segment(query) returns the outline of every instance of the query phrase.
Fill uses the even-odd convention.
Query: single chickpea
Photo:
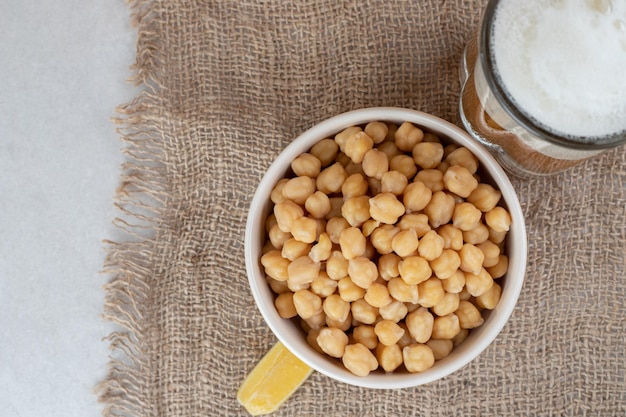
[[[416,285],[430,278],[432,274],[432,270],[427,260],[420,256],[409,256],[399,262],[398,267],[401,279],[408,285]]]
[[[291,162],[291,167],[296,176],[304,176],[312,178],[316,178],[319,174],[321,170],[321,161],[315,156],[309,153],[303,153],[296,158]]]
[[[342,152],[345,152],[345,146],[348,139],[349,138],[354,135],[361,132],[363,128],[356,126],[350,126],[342,131],[335,135],[334,139],[337,144]]]
[[[315,262],[307,256],[301,256],[290,263],[288,267],[288,275],[289,281],[293,284],[310,284],[313,280],[319,276],[321,265],[319,262]]]
[[[370,210],[369,203],[370,197],[363,195],[364,196],[352,197],[347,199],[344,203],[341,211],[342,215],[352,227],[359,227],[366,221],[370,219]]]
[[[370,236],[370,241],[375,249],[381,254],[388,254],[393,252],[392,241],[396,234],[400,233],[400,229],[390,224],[383,224],[372,232]]]
[[[454,293],[445,293],[443,299],[437,304],[431,308],[432,312],[439,316],[444,316],[453,313],[458,309],[460,301],[459,295]]]
[[[412,150],[412,155],[416,165],[420,166],[423,169],[432,169],[437,167],[441,162],[444,151],[443,147],[440,143],[434,142],[420,142],[415,145]]]
[[[416,251],[418,247],[419,241],[415,230],[410,229],[401,231],[394,236],[392,240],[392,248],[395,253],[401,257],[406,257],[410,255]]]
[[[293,293],[287,292],[278,295],[275,300],[274,304],[280,317],[288,319],[296,316],[297,314],[293,301]]]
[[[388,130],[387,137],[386,135],[385,141],[389,142],[394,143],[395,139],[395,133],[398,129],[398,125],[394,123],[386,123]]]
[[[400,348],[401,349],[411,344],[416,343],[416,341],[412,338],[410,334],[407,326],[405,322],[401,321],[397,324],[405,330],[405,331],[402,337],[398,342],[397,344]]]
[[[348,137],[345,143],[344,152],[355,164],[359,164],[363,162],[365,156],[373,147],[374,143],[371,137],[368,136],[365,132],[361,131]]]
[[[288,268],[290,265],[290,261],[287,259],[282,257],[280,250],[274,250],[264,254],[261,258],[261,264],[263,265],[265,273],[272,278],[278,281],[287,281],[288,277]]]
[[[348,337],[344,332],[339,329],[326,327],[321,328],[317,337],[317,342],[320,348],[328,355],[335,358],[341,358],[348,343]]]
[[[463,238],[465,242],[477,245],[486,241],[489,237],[489,231],[487,225],[486,227],[481,221],[476,228],[468,231],[463,231]]]
[[[308,255],[311,249],[311,245],[306,243],[301,242],[293,238],[289,238],[283,245],[281,253],[281,256],[292,261],[302,256]]]
[[[466,288],[469,293],[474,297],[478,297],[486,292],[491,288],[494,283],[493,279],[485,269],[481,267],[481,271],[477,274],[465,273]]]
[[[424,137],[424,134],[422,130],[416,127],[410,122],[403,122],[398,128],[395,133],[395,143],[398,148],[402,151],[406,152],[410,152],[416,144],[422,141]]]
[[[287,281],[279,281],[272,278],[266,275],[266,281],[272,290],[275,294],[292,293],[289,289],[288,286]]]
[[[307,331],[305,330],[307,334],[306,340],[309,345],[315,350],[321,354],[325,353],[318,344],[317,341],[317,336],[318,336],[321,329],[311,329]]]
[[[458,252],[461,262],[459,267],[462,271],[474,274],[478,274],[483,266],[484,254],[479,248],[472,244],[466,242],[463,246],[459,252]]]
[[[386,124],[378,121],[374,121],[369,123],[365,126],[364,131],[371,137],[375,144],[379,144],[385,140],[389,130]]]
[[[296,219],[292,222],[291,229],[291,233],[294,239],[306,243],[312,243],[316,241],[318,237],[318,224],[315,219],[303,216]]]
[[[435,232],[437,231],[431,230],[422,237],[419,242],[418,251],[419,255],[428,261],[431,261],[441,256],[443,252],[444,243],[444,239]]]
[[[445,316],[439,316],[434,318],[432,334],[432,338],[437,339],[451,339],[455,337],[461,330],[461,329],[458,317],[453,313]]]
[[[460,344],[467,338],[469,334],[469,330],[467,329],[461,329],[461,330],[455,337],[451,339],[454,347],[458,346]]]
[[[323,217],[327,220],[328,220],[334,217],[341,217],[341,209],[343,205],[344,201],[342,197],[336,196],[334,197],[329,197],[330,207],[330,211]]]
[[[456,144],[452,143],[453,144],[446,145],[444,148],[444,158],[448,158],[446,157],[455,150],[459,148],[460,146]]]
[[[379,227],[380,226],[380,222],[376,220],[372,219],[369,219],[364,222],[361,226],[361,228],[362,232],[365,237],[369,237],[375,229]]]
[[[293,298],[293,302],[297,312],[299,316],[305,320],[323,312],[322,307],[322,301],[320,297],[311,292],[307,290],[301,290],[294,293]]]
[[[327,194],[335,193],[340,191],[343,184],[348,175],[347,174],[344,167],[338,162],[332,165],[331,165],[320,172],[316,179],[316,185],[317,189]]]
[[[388,282],[388,290],[391,296],[396,300],[403,302],[414,303],[414,304],[418,302],[418,288],[416,284],[410,285],[405,282],[401,277],[397,277],[395,278],[391,278]]]
[[[291,233],[291,227],[294,221],[300,217],[304,216],[304,211],[302,207],[292,201],[288,200],[284,200],[274,206],[274,212],[278,226],[283,232],[287,233]]]
[[[501,296],[502,287],[494,282],[491,288],[486,292],[479,296],[475,298],[475,303],[478,308],[492,310],[497,306]]]
[[[351,303],[351,311],[353,319],[361,323],[366,324],[371,324],[375,323],[378,316],[378,308],[373,307],[362,298]]]
[[[267,217],[265,221],[265,231],[269,233],[269,232],[273,226],[277,224],[276,218],[273,212],[267,216]]]
[[[465,287],[458,293],[459,295],[459,299],[462,300],[468,301],[469,300],[473,297],[472,296],[468,291],[466,287]],[[465,272],[464,275],[466,274]]]
[[[439,257],[431,261],[430,262],[430,266],[437,277],[438,278],[443,280],[449,278],[459,269],[461,262],[460,258],[457,252],[451,249],[444,249]]]
[[[338,285],[336,281],[328,277],[327,273],[324,271],[320,271],[319,276],[311,282],[310,289],[313,293],[325,299],[327,297],[335,293]]]
[[[454,165],[448,169],[443,177],[444,186],[448,190],[464,198],[468,197],[477,186],[478,182],[474,177],[464,166]]]
[[[432,367],[435,361],[434,355],[430,347],[425,344],[413,344],[405,347],[403,350],[403,358],[405,367],[409,372],[414,373],[422,372]]]
[[[375,349],[378,344],[378,339],[373,326],[365,325],[360,325],[353,328],[353,338],[356,343],[360,343],[369,349]]]
[[[485,221],[490,228],[497,232],[505,232],[509,231],[512,220],[511,215],[502,207],[498,206],[485,213]]]
[[[405,208],[403,204],[391,193],[382,193],[373,197],[369,200],[370,206],[370,214],[372,218],[386,224],[393,224],[397,222],[398,218],[404,214]]]
[[[453,275],[446,279],[442,279],[442,286],[447,293],[453,293],[457,294],[461,292],[465,285],[465,276],[463,271],[459,269]]]
[[[438,191],[442,191],[444,189],[443,178],[443,174],[441,170],[435,169],[425,169],[418,172],[415,176],[413,180],[414,182],[419,181],[423,183],[434,193]]]
[[[488,267],[492,267],[496,265],[499,261],[500,251],[500,247],[492,242],[488,240],[475,246],[483,252],[484,256],[483,266],[487,268]]]
[[[398,154],[389,160],[389,169],[395,171],[399,172],[405,176],[409,180],[414,177],[417,172],[417,167],[412,157],[405,154]]]
[[[390,320],[396,323],[405,318],[408,313],[408,309],[404,303],[396,300],[395,300],[379,308],[379,313],[382,319],[386,320]]]
[[[374,282],[370,286],[366,291],[364,298],[370,305],[377,308],[381,308],[391,303],[392,299],[389,294],[387,286],[379,283]]]
[[[349,227],[341,232],[339,243],[344,258],[349,260],[363,255],[366,248],[366,239],[359,228],[353,227]]]
[[[270,242],[275,249],[282,249],[285,242],[292,238],[291,233],[287,232],[283,232],[278,225],[279,224],[274,224],[269,231],[268,235]]]
[[[418,285],[418,303],[424,307],[434,307],[442,301],[446,294],[442,286],[441,280],[435,277],[432,277],[427,280],[419,284]]]
[[[446,339],[431,339],[425,344],[432,349],[435,361],[442,359],[449,355],[453,348],[453,344],[452,340]]]
[[[339,151],[336,157],[336,162],[341,164],[344,168],[346,167],[352,162],[350,158],[342,151]]]
[[[329,198],[326,194],[320,191],[316,191],[307,198],[304,204],[307,211],[313,218],[320,219],[325,217],[331,210],[331,206]]]
[[[463,235],[461,230],[457,228],[450,224],[446,224],[437,228],[437,232],[444,240],[444,249],[450,249],[458,251],[462,248],[463,244]]]
[[[375,355],[380,366],[387,372],[392,372],[398,368],[403,362],[402,350],[398,344],[387,346],[381,343],[376,347],[375,351]]]
[[[468,231],[473,229],[477,227],[480,221],[482,216],[482,212],[476,208],[473,204],[467,202],[463,202],[456,205],[453,214],[452,221],[453,226],[463,231]]]
[[[374,262],[367,258],[361,256],[350,259],[349,258],[348,275],[356,285],[364,289],[368,289],[378,277],[378,271],[377,266]]]
[[[381,181],[375,178],[369,177],[367,178],[369,193],[369,195],[374,196],[379,195],[382,191],[382,185]]]
[[[305,176],[291,178],[282,188],[282,193],[285,199],[290,200],[299,205],[304,205],[306,199],[316,191],[315,179]]]
[[[308,255],[314,262],[318,262],[325,261],[330,257],[332,249],[332,243],[327,233],[322,232],[319,237],[317,243],[313,246],[311,248]]]
[[[475,305],[468,301],[460,301],[458,309],[455,313],[458,318],[461,328],[466,329],[472,329],[478,327],[483,324],[484,320],[480,312]]]
[[[446,157],[446,161],[452,166],[461,166],[465,168],[472,174],[476,173],[478,169],[479,165],[478,159],[465,147],[460,147],[450,152]]]
[[[267,241],[264,246],[263,246],[261,251],[261,255],[263,255],[273,250],[278,250],[272,245],[271,241]]]
[[[382,175],[381,182],[381,193],[390,193],[396,196],[399,196],[403,194],[408,184],[408,179],[401,173],[397,171],[387,171]]]
[[[306,319],[303,319],[309,329],[319,329],[325,325],[326,323],[326,318],[325,314],[322,311]]]
[[[339,244],[341,234],[344,233],[342,232],[351,226],[348,223],[343,217],[338,216],[336,217],[329,218],[326,224],[326,231],[332,243]]]
[[[327,138],[328,139],[323,139],[317,143],[311,148],[310,153],[319,159],[321,163],[321,167],[325,167],[335,160],[339,149],[337,143],[333,139]]]
[[[425,132],[423,142],[441,143],[441,141],[439,137],[433,133],[429,132]]]
[[[331,294],[324,299],[323,304],[323,310],[327,316],[332,319],[340,322],[346,320],[350,312],[350,303],[345,301],[337,294]]]
[[[484,183],[480,183],[472,193],[467,197],[467,201],[473,204],[480,210],[483,212],[488,212],[494,208],[495,208],[501,197],[501,192],[497,190],[489,184]]]
[[[282,192],[283,188],[285,185],[289,180],[288,178],[284,178],[280,180],[279,180],[272,190],[270,196],[271,201],[275,204],[281,203],[282,202],[286,199],[283,195]]]
[[[402,153],[397,147],[393,141],[385,141],[379,145],[377,149],[382,152],[386,154],[389,161],[391,161],[395,156],[399,155],[403,154]]]
[[[378,260],[378,266],[379,276],[383,278],[386,281],[399,276],[399,265],[401,258],[397,255],[393,253],[389,253],[381,256]]]
[[[505,255],[500,255],[498,258],[498,263],[491,267],[486,268],[489,273],[493,279],[497,279],[503,277],[506,273],[508,269],[508,257]]]
[[[429,219],[429,223],[432,228],[437,228],[442,225],[448,223],[452,218],[455,206],[455,201],[453,196],[442,191],[434,192],[428,205],[424,208],[423,213],[427,215]]]
[[[431,230],[429,222],[428,216],[422,213],[409,213],[402,216],[400,220],[395,225],[402,230],[414,230],[416,233],[418,238],[422,237]]]
[[[380,343],[386,346],[391,346],[396,344],[400,339],[406,331],[393,321],[389,320],[382,320],[375,324],[374,329]]]
[[[416,310],[408,314],[407,314],[405,322],[411,336],[417,343],[426,343],[431,338],[434,320],[434,316],[429,312],[427,308],[421,307]]]
[[[367,194],[368,188],[368,183],[363,174],[358,173],[354,173],[348,177],[344,182],[341,189],[342,194],[345,200],[354,197],[363,196]]]
[[[429,203],[432,197],[432,192],[425,184],[420,181],[417,181],[407,185],[404,191],[403,200],[407,213],[417,212],[423,210]]]
[[[357,300],[362,298],[365,294],[365,290],[354,283],[349,277],[345,277],[338,281],[338,292],[340,296],[344,301],[349,302],[353,302]]]
[[[368,151],[365,155],[362,162],[362,168],[365,175],[381,180],[383,174],[389,170],[389,161],[386,154],[374,148]]]
[[[332,251],[329,257],[326,262],[326,271],[330,278],[337,281],[348,276],[348,266],[349,262],[343,256],[342,251]]]
[[[446,172],[450,166],[450,164],[444,160],[439,164],[437,165],[436,169],[440,171],[445,175]]]
[[[508,233],[508,231],[506,231],[498,232],[489,227],[487,227],[488,231],[488,239],[494,243],[497,244],[501,244],[505,239]]]
[[[356,164],[354,163],[350,160],[345,167],[346,172],[348,176],[348,177],[354,174],[358,174],[365,175],[362,166],[362,164]]]
[[[344,365],[349,371],[358,376],[365,377],[372,371],[378,368],[378,362],[372,352],[366,347],[359,343],[346,346],[342,361]]]

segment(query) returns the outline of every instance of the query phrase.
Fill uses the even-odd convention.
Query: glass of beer
[[[515,175],[525,177],[557,173],[606,150],[626,143],[626,0],[490,0],[484,10],[481,25],[466,47],[460,70],[462,89],[459,109],[461,121],[468,132],[490,150],[503,167]]]

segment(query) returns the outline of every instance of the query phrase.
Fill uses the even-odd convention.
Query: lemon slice
[[[277,342],[266,354],[245,379],[237,392],[237,399],[246,409],[250,414],[255,416],[271,413],[277,409],[296,391],[312,372],[311,368],[291,353],[281,342]]]

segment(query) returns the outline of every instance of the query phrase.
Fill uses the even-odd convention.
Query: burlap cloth
[[[374,1],[301,0],[225,1],[131,1],[132,14],[138,27],[136,80],[144,89],[134,101],[120,109],[120,130],[128,157],[117,198],[121,216],[115,221],[129,233],[117,243],[109,243],[106,270],[114,275],[107,291],[105,315],[122,326],[110,338],[113,354],[108,378],[99,388],[106,416],[223,416],[246,415],[234,397],[240,382],[276,340],[262,319],[249,290],[244,266],[243,237],[248,206],[258,181],[277,154],[301,132],[331,115],[366,106],[400,106],[426,111],[455,122],[459,90],[457,74],[460,55],[486,1]],[[626,243],[626,151],[621,147],[555,177],[530,180],[513,179],[526,216],[529,244],[527,277],[518,305],[501,335],[479,358],[458,372],[424,387],[392,391],[350,387],[315,372],[276,415],[347,416],[427,416],[576,415],[617,416],[626,414]]]

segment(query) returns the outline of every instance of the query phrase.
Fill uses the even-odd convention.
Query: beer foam
[[[603,137],[626,131],[626,0],[528,0],[524,1],[502,0],[497,7],[492,33],[493,38],[490,52],[495,63],[496,72],[509,95],[526,115],[554,133],[568,137]]]

